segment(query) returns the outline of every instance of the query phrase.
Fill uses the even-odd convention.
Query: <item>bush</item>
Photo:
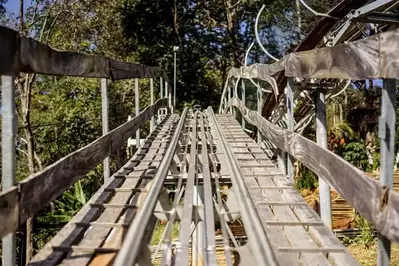
[[[299,180],[298,178],[295,182],[295,185],[298,190],[307,189],[314,190],[317,186],[318,188],[318,180],[315,174],[311,171],[309,169],[303,168],[302,175],[302,176]]]
[[[349,144],[345,145],[344,158],[345,160],[359,168],[364,171],[368,171],[372,170],[371,167],[368,162],[367,152],[366,147],[364,143],[355,141],[356,142],[347,143]]]

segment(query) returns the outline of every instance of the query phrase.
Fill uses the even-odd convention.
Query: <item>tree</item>
[[[0,0],[0,17],[4,16],[4,15],[6,11],[6,10],[4,6],[4,4],[8,1],[6,0]]]

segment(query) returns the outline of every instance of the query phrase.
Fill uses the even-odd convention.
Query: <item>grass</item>
[[[167,223],[165,221],[164,225],[160,220],[158,220],[154,231],[151,243],[151,245],[158,245],[163,233],[166,228]],[[180,224],[179,222],[175,222],[172,227],[172,231],[171,238],[172,236],[172,241],[177,239],[178,237],[179,228]]]
[[[368,247],[370,248],[366,248],[364,244],[357,243],[353,243],[348,246],[348,248],[350,252],[359,263],[360,264],[366,266],[372,266],[377,265],[377,247],[378,245],[376,240]],[[391,265],[399,265],[399,245],[395,244],[392,244],[391,257]]]

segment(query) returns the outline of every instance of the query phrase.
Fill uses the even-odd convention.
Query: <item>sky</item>
[[[8,12],[11,12],[15,14],[18,14],[19,10],[19,0],[8,0],[5,6]],[[31,0],[24,0],[24,7],[25,9],[31,4]]]

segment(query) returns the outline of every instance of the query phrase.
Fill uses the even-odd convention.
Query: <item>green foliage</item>
[[[370,171],[370,166],[368,162],[367,152],[365,144],[362,142],[358,142],[354,141],[345,145],[344,158],[345,160],[363,170],[364,171]]]
[[[211,105],[215,107],[219,104],[221,89],[229,67],[242,64],[245,51],[254,38],[253,23],[259,9],[264,2],[259,0],[243,1],[229,8],[230,1],[177,1],[176,11],[173,0],[139,1],[131,0],[99,1],[95,0],[77,1],[32,1],[25,15],[25,34],[42,41],[57,49],[105,55],[125,61],[138,62],[152,66],[163,66],[168,72],[168,76],[172,78],[173,46],[178,45],[180,49],[177,58],[177,97],[179,106],[199,104],[203,107]],[[51,77],[38,75],[34,83],[30,112],[36,153],[44,168],[70,153],[88,144],[102,135],[101,124],[101,99],[98,79],[91,79],[64,77]],[[289,14],[296,14],[292,0],[268,1],[268,10],[262,15],[260,29],[265,46],[276,55],[281,55],[295,46],[315,19],[312,15],[302,14],[303,32],[299,32],[295,26],[296,18]],[[102,182],[102,165],[99,166],[70,188],[37,215],[37,221],[46,224],[55,225],[69,221],[98,189]],[[131,81],[120,81],[109,84],[110,130],[127,121],[127,116],[134,113],[134,87]],[[26,152],[26,144],[22,142],[18,144],[17,163],[17,179],[22,180],[29,175]],[[57,230],[43,230],[34,232],[34,241],[39,250]],[[140,104],[141,110],[150,103],[149,86],[148,81],[140,81]],[[313,187],[318,184],[314,176],[310,171],[305,174],[303,187]],[[321,11],[328,9],[336,1],[309,1]],[[114,169],[119,167],[127,158],[112,153],[111,164]],[[267,61],[257,49],[250,54],[250,61]],[[284,37],[276,37],[274,23],[278,20]],[[156,99],[159,98],[159,81],[155,79]],[[7,0],[0,0],[0,17],[4,10],[3,5]],[[144,137],[148,132],[148,124],[141,129]],[[23,126],[21,123],[19,135],[23,135]],[[227,16],[231,16],[232,20],[227,22]],[[21,102],[17,102],[18,108],[21,109]],[[19,110],[20,117],[24,113]]]
[[[317,186],[318,188],[318,180],[315,174],[310,170],[304,167],[302,169],[302,177],[299,179],[295,180],[295,187],[299,190],[307,189],[314,190]]]
[[[0,0],[0,17],[4,16],[6,10],[4,6],[4,4],[8,1],[6,0]]]
[[[358,243],[364,245],[367,249],[375,242],[374,229],[371,223],[366,220],[366,219],[362,217],[357,213],[356,212],[355,219],[356,223],[356,227],[360,230],[360,235],[356,237],[356,238],[352,240],[352,243]]]

